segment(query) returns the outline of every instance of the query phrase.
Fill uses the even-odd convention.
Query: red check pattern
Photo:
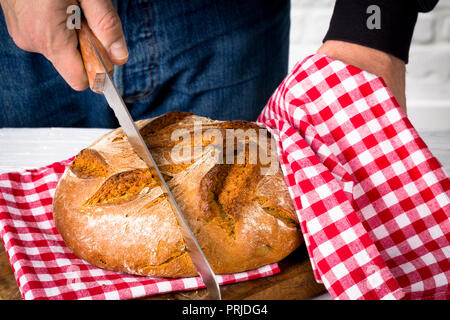
[[[317,53],[297,64],[274,93],[257,122],[268,128],[277,142],[281,166],[295,206],[317,281],[323,282],[334,299],[448,299],[450,295],[450,199],[450,181],[439,162],[431,153],[401,109],[381,78]]]
[[[170,279],[165,279],[135,276],[108,271],[93,266],[75,256],[66,246],[54,225],[52,213],[52,199],[58,181],[65,169],[73,159],[69,159],[43,168],[17,173],[0,174],[0,234],[21,292],[24,299],[130,299],[177,291],[192,290],[205,287],[200,277]],[[280,271],[277,264],[271,264],[255,270],[234,274],[218,275],[218,282],[223,285],[273,275]]]

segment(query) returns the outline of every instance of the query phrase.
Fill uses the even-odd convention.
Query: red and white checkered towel
[[[191,290],[203,288],[204,284],[199,277],[172,279],[162,279],[136,276],[118,273],[97,268],[78,258],[68,249],[55,227],[52,214],[52,200],[57,182],[73,159],[69,159],[43,168],[17,173],[0,174],[0,235],[2,239],[18,284],[24,299],[130,299],[177,291]],[[273,275],[280,271],[277,264],[271,264],[252,271],[217,276],[220,284],[228,284]]]
[[[381,78],[317,53],[297,64],[273,95],[258,119],[276,138],[281,165],[299,218],[317,281],[324,283],[334,299],[448,299],[450,295],[450,191],[450,181],[439,162],[431,153],[401,109]]]

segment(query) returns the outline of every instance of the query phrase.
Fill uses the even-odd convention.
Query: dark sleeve
[[[377,49],[388,53],[401,59],[407,63],[412,36],[419,12],[427,12],[432,10],[439,0],[337,0],[334,9],[329,29],[324,40],[340,40],[354,43]],[[374,27],[374,23],[370,24],[372,28],[368,28],[367,21],[375,13],[367,8],[372,5],[379,6],[380,18],[379,28]]]

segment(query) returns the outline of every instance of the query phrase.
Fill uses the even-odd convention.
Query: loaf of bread
[[[160,117],[135,122],[164,176],[176,200],[214,271],[219,274],[239,272],[252,269],[281,260],[299,246],[302,241],[297,218],[281,171],[276,161],[276,171],[266,170],[268,165],[259,160],[251,162],[249,148],[239,148],[238,143],[226,152],[220,153],[219,145],[224,149],[227,132],[251,130],[261,132],[256,125],[243,121],[217,121],[183,112],[171,112]],[[56,227],[67,245],[75,255],[98,267],[119,272],[160,277],[172,277],[195,276],[197,272],[188,254],[175,216],[159,185],[155,175],[133,151],[122,129],[118,128],[110,132],[79,153],[58,183],[53,204],[53,211]],[[264,137],[258,136],[258,143],[270,156],[271,137],[266,133]],[[211,135],[211,129],[224,135]],[[232,152],[231,161],[224,157]],[[243,155],[244,162],[239,162],[239,155]],[[202,131],[196,130],[200,124]]]

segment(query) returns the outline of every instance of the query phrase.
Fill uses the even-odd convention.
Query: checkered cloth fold
[[[381,78],[323,55],[315,54],[298,63],[278,88],[259,117],[258,123],[268,128],[277,142],[279,159],[301,226],[317,282],[322,282],[334,299],[448,299],[450,295],[450,218],[450,181],[438,160],[434,157],[403,112]]]
[[[177,291],[192,290],[205,287],[200,277],[169,279],[164,279],[136,276],[109,271],[95,267],[76,257],[67,247],[54,226],[52,211],[52,200],[57,183],[66,168],[74,158],[56,163],[43,168],[23,172],[0,174],[0,235],[2,239],[23,298],[30,299],[130,299]],[[270,264],[255,270],[233,274],[217,275],[219,283],[223,285],[273,275],[280,272],[278,264]]]

